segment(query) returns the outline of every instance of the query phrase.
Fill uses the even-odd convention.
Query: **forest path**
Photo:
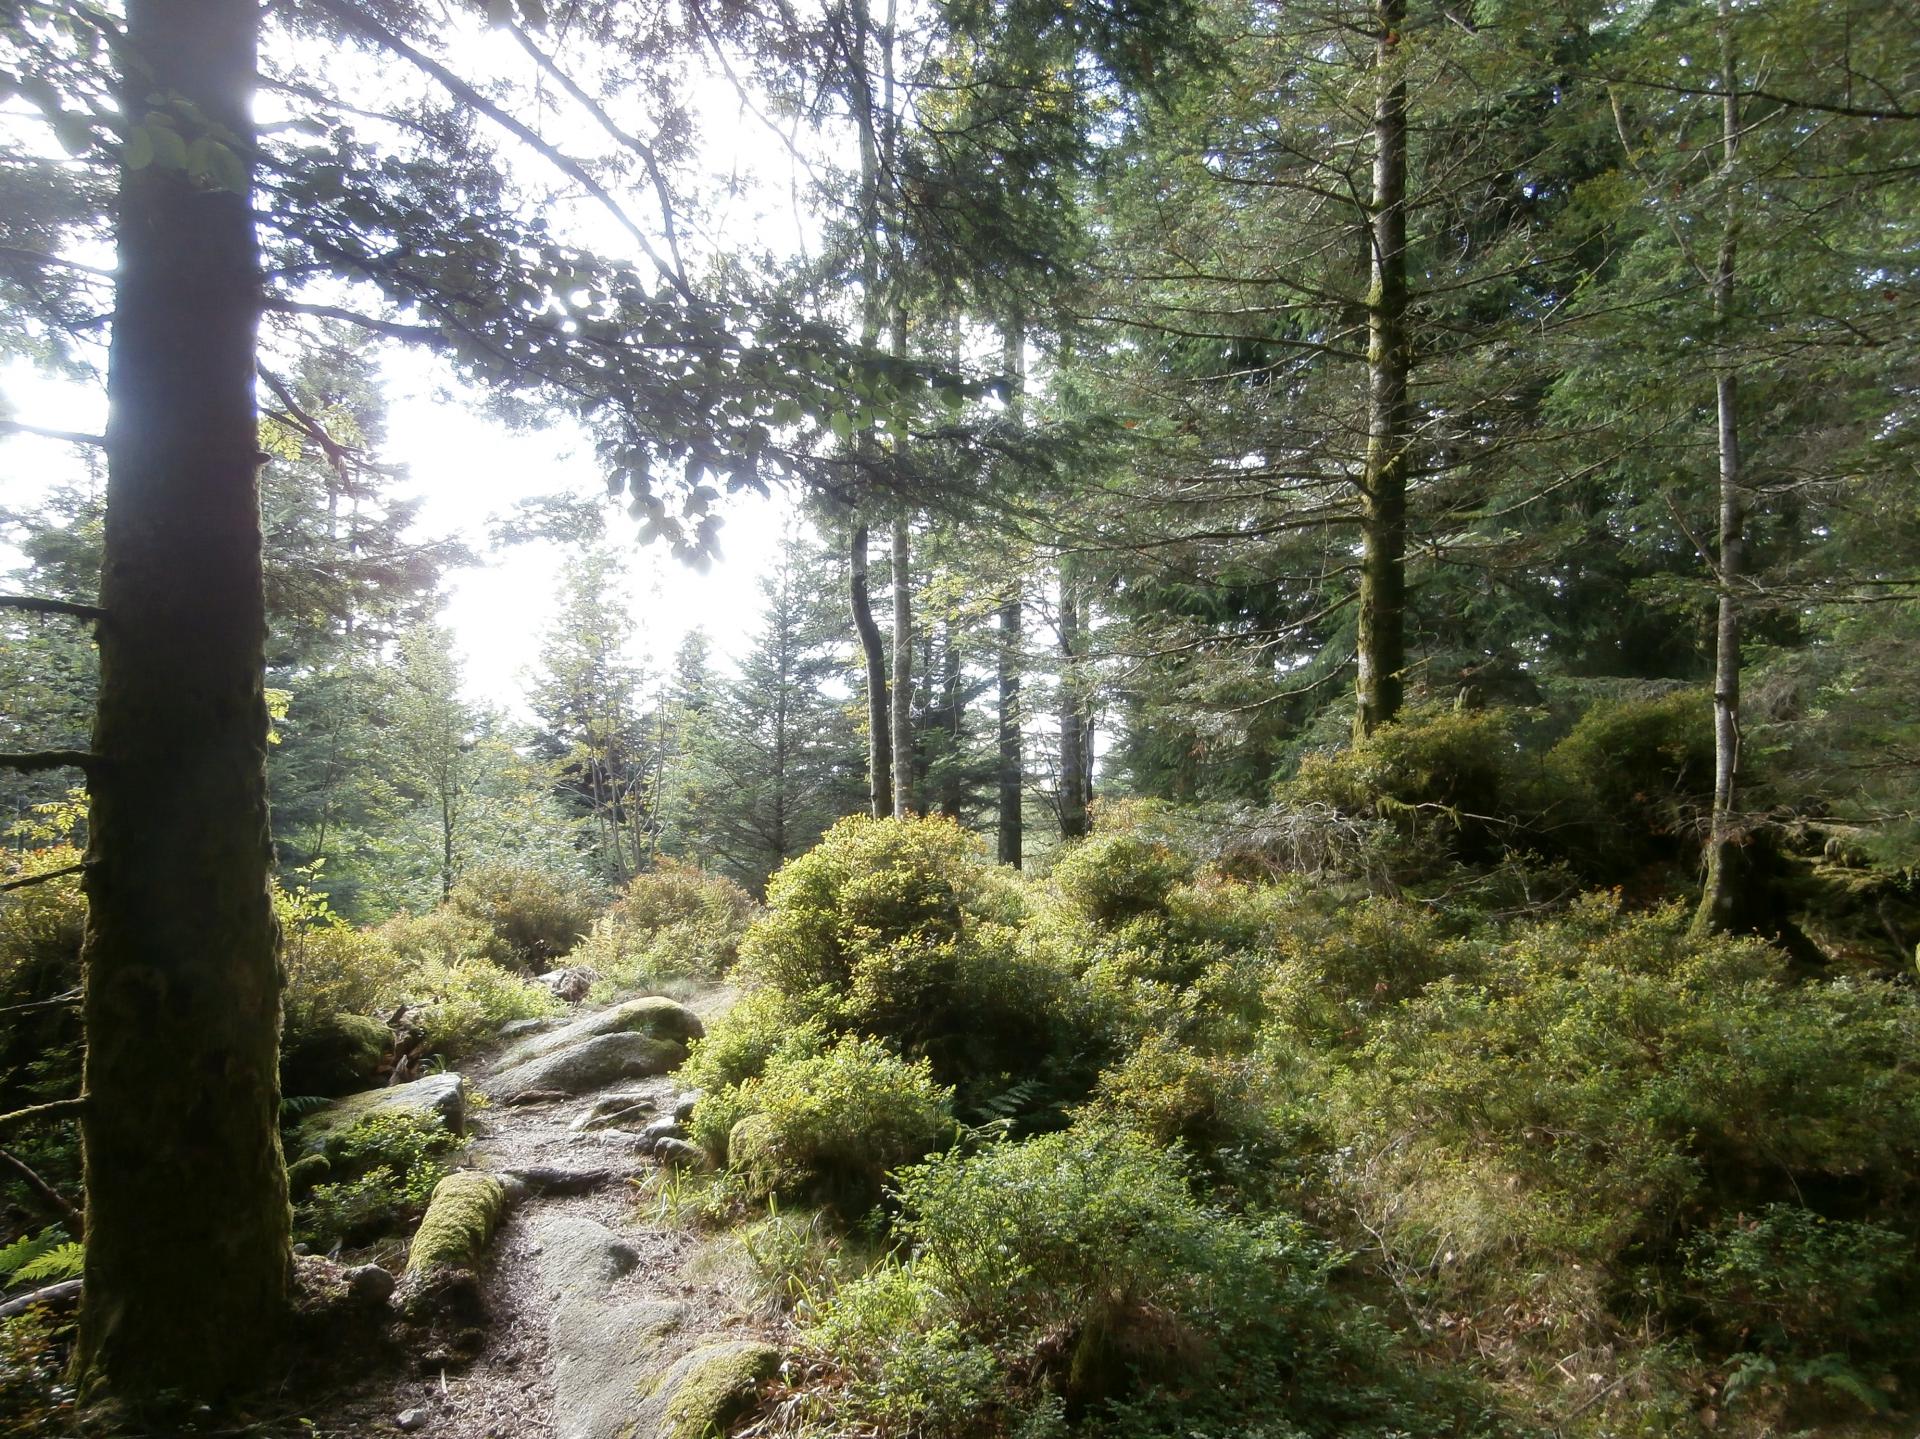
[[[381,1414],[362,1413],[360,1433],[410,1432],[449,1439],[597,1439],[601,1433],[625,1432],[637,1414],[627,1413],[619,1429],[608,1428],[609,1417],[581,1412],[578,1378],[556,1383],[556,1371],[567,1362],[630,1375],[642,1395],[664,1363],[713,1340],[763,1340],[766,1326],[744,1295],[737,1249],[659,1219],[638,1186],[659,1167],[633,1131],[618,1128],[574,1129],[575,1123],[610,1093],[651,1099],[655,1116],[671,1117],[683,1088],[675,1075],[616,1081],[576,1097],[523,1105],[486,1104],[471,1114],[468,1166],[500,1174],[541,1170],[570,1174],[605,1171],[606,1181],[580,1193],[530,1192],[513,1205],[493,1241],[483,1291],[489,1318],[483,1347],[470,1364],[411,1375],[383,1395]],[[588,1305],[609,1322],[584,1327],[572,1317],[559,1326],[572,1355],[556,1353],[556,1309],[581,1300],[555,1272],[560,1259],[548,1252],[562,1233],[574,1247],[587,1235],[602,1267]],[[678,1313],[672,1337],[640,1353],[622,1339],[620,1314],[638,1307],[656,1313],[663,1305]],[[733,992],[715,989],[684,1000],[707,1024],[732,1004]],[[483,1094],[500,1066],[498,1052],[468,1069],[469,1084]],[[583,1006],[571,1019],[576,1022],[598,1011]]]

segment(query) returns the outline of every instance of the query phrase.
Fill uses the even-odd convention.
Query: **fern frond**
[[[15,1280],[24,1283],[48,1282],[76,1278],[81,1275],[84,1263],[84,1243],[70,1240],[58,1245],[15,1270],[13,1276]]]
[[[36,1236],[23,1235],[0,1251],[0,1275],[15,1278],[29,1278],[23,1271],[59,1249],[70,1239],[63,1227],[55,1225],[43,1230]]]
[[[330,1099],[324,1096],[291,1096],[282,1098],[280,1105],[280,1118],[283,1123],[304,1118],[331,1103]]]

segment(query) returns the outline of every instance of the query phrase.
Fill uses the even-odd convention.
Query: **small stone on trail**
[[[641,1131],[641,1138],[643,1145],[666,1139],[682,1140],[686,1138],[686,1133],[677,1120],[666,1118],[654,1121]]]
[[[527,1166],[506,1171],[505,1177],[510,1181],[517,1181],[534,1195],[572,1195],[584,1193],[604,1185],[612,1177],[608,1170],[569,1170],[546,1166]]]
[[[428,1415],[423,1409],[413,1408],[403,1411],[397,1418],[396,1423],[401,1430],[411,1432],[423,1429],[428,1424]]]
[[[702,1096],[702,1092],[696,1089],[679,1094],[673,1110],[674,1119],[684,1124],[690,1120],[695,1107]]]
[[[671,1167],[704,1171],[712,1167],[711,1160],[704,1149],[678,1138],[662,1138],[655,1143],[654,1156]]]
[[[653,1115],[658,1107],[653,1096],[641,1093],[622,1092],[600,1095],[569,1127],[575,1133],[602,1128],[619,1127],[638,1122]]]

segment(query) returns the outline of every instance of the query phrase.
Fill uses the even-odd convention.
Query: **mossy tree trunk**
[[[1381,0],[1377,8],[1376,77],[1372,203],[1370,209],[1371,283],[1368,298],[1368,436],[1362,482],[1362,560],[1358,610],[1356,738],[1364,738],[1396,718],[1403,703],[1405,659],[1405,569],[1408,447],[1411,431],[1410,377],[1412,362],[1408,309],[1406,184],[1408,163],[1407,88],[1399,52],[1406,19],[1406,0]]]
[[[248,0],[128,0],[125,32],[133,57],[121,94],[123,114],[170,111],[189,140],[222,145],[234,163],[209,169],[230,188],[155,164],[123,175],[118,214],[119,267],[109,366],[108,481],[90,838],[85,956],[87,1245],[76,1366],[85,1391],[137,1401],[165,1393],[201,1400],[268,1377],[287,1322],[290,1278],[289,1213],[277,1127],[279,990],[266,783],[265,625],[253,384],[260,275],[245,175],[259,8]]]

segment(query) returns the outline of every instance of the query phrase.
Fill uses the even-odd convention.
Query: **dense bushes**
[[[706,1076],[722,1052],[744,1053],[755,1046],[737,1027],[810,1023],[829,1033],[853,1033],[881,1039],[903,1056],[929,1060],[936,1079],[957,1087],[965,1110],[1023,1080],[1041,1075],[1064,1084],[1070,1071],[1094,1071],[1094,1041],[1070,995],[1071,975],[1052,950],[1019,927],[1030,901],[1017,880],[987,864],[976,842],[950,820],[876,821],[858,817],[837,823],[815,850],[789,863],[769,882],[767,910],[742,943],[741,977],[765,996],[719,1024],[694,1068]]]
[[[1435,1411],[1419,1417],[1399,1388],[1406,1371],[1365,1311],[1337,1303],[1326,1284],[1338,1258],[1294,1220],[1241,1221],[1195,1200],[1175,1159],[1137,1134],[1078,1126],[1058,1134],[935,1159],[901,1174],[899,1234],[913,1244],[911,1255],[844,1287],[824,1306],[809,1340],[840,1369],[841,1383],[822,1397],[830,1419],[877,1418],[889,1430],[935,1434],[1057,1433],[1084,1417],[1106,1433],[1246,1432],[1374,1434],[1467,1431]]]
[[[367,1114],[330,1146],[324,1162],[309,1159],[296,1166],[290,1178],[296,1190],[295,1236],[321,1253],[343,1245],[355,1245],[395,1232],[423,1209],[437,1182],[449,1172],[448,1158],[460,1141],[435,1121],[402,1111]]]
[[[951,1090],[935,1085],[926,1062],[904,1062],[876,1040],[846,1036],[820,1053],[777,1053],[767,1061],[761,1073],[701,1100],[695,1111],[693,1137],[726,1161],[750,1199],[775,1195],[829,1200],[854,1213],[878,1201],[885,1175],[898,1166],[920,1158],[952,1138]]]
[[[293,1093],[317,1092],[294,1082],[313,1073],[312,1055],[328,1053],[339,1033],[338,1015],[386,1016],[404,1008],[407,1025],[421,1032],[424,1050],[454,1058],[489,1040],[506,1021],[555,1013],[561,1006],[548,991],[496,965],[491,934],[472,919],[446,907],[421,917],[402,916],[375,930],[356,930],[331,912],[321,898],[304,889],[280,893],[276,901],[283,928],[283,963],[288,980],[283,1000],[283,1055],[294,1062],[287,1078]]]
[[[577,880],[540,867],[497,863],[470,868],[455,882],[447,903],[452,910],[483,925],[493,938],[487,957],[504,967],[532,973],[543,972],[574,948],[591,926],[598,906],[591,891]]]
[[[674,861],[667,861],[634,877],[621,898],[596,920],[589,935],[568,960],[593,970],[600,980],[598,999],[670,979],[716,979],[728,971],[738,958],[739,946],[756,908],[751,896],[729,878]]]

